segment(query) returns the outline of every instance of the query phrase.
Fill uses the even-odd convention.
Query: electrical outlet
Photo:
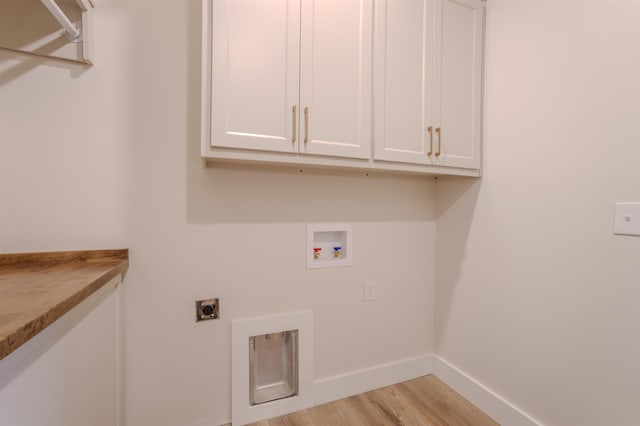
[[[364,292],[364,301],[375,301],[376,299],[376,282],[374,281],[365,281]]]
[[[197,322],[206,320],[217,319],[219,318],[220,303],[218,298],[213,298],[215,299],[211,299],[196,301],[196,320]]]

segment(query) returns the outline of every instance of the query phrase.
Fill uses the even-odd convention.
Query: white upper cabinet
[[[440,78],[439,106],[436,110],[436,126],[441,129],[437,147],[441,151],[441,156],[434,156],[434,163],[454,167],[479,169],[481,161],[481,140],[482,72],[484,22],[484,2],[476,0],[442,0],[440,15],[442,25],[441,29]]]
[[[375,37],[376,55],[375,78],[375,144],[374,149],[375,159],[420,164],[429,164],[428,151],[432,145],[434,122],[434,66],[435,4],[434,0],[387,0],[377,2]]]
[[[202,145],[202,156],[207,160],[224,160],[384,170],[442,175],[480,176],[481,163],[481,125],[484,0],[203,0]]]
[[[211,90],[210,95],[211,121],[211,146],[285,152],[291,152],[296,148],[292,142],[292,130],[294,126],[292,109],[298,102],[299,89],[300,7],[299,2],[284,0],[255,1],[247,0],[212,0],[211,5]]]
[[[375,44],[375,110],[374,159],[396,162],[479,170],[481,155],[481,112],[484,3],[478,0],[376,0]]]
[[[210,20],[210,99],[210,146],[214,147],[369,159],[370,155],[371,125],[371,79],[372,9],[371,0],[209,0],[210,13],[204,9]]]
[[[369,159],[371,150],[371,89],[372,69],[371,60],[372,38],[372,5],[370,0],[302,0],[300,105],[302,141],[300,151],[306,153],[333,156],[340,156]]]

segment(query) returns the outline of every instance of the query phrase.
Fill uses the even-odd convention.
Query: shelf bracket
[[[91,47],[92,31],[92,10],[94,6],[92,0],[77,0],[73,1],[51,0],[41,0],[36,2],[32,1],[20,1],[10,2],[0,15],[0,50],[50,59],[92,66],[92,51]],[[61,26],[63,31],[57,31]]]
[[[82,29],[77,27],[74,23],[73,24],[54,0],[41,0],[42,4],[46,7],[53,16],[64,29],[63,34],[67,39],[71,42],[77,43],[82,41]]]

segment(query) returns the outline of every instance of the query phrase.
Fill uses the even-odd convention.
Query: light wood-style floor
[[[433,375],[430,375],[402,383],[361,394],[276,418],[253,423],[249,426],[410,426],[497,426],[497,423]]]

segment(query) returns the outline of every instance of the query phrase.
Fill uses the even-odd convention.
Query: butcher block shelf
[[[128,248],[119,250],[102,250],[6,254],[0,254],[0,360],[8,355],[117,276],[124,277],[129,265]]]

